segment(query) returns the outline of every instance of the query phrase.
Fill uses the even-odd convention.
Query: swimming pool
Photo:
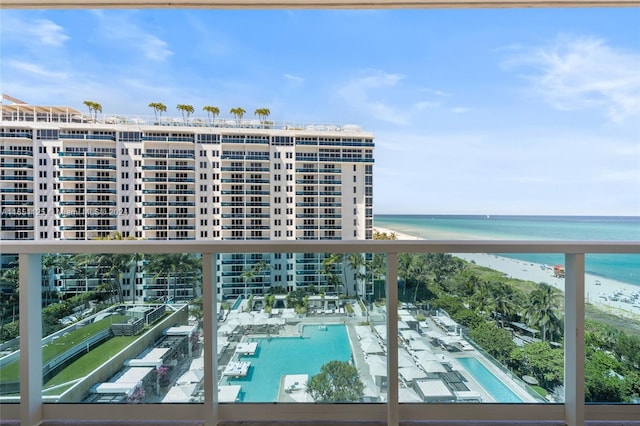
[[[504,403],[517,402],[524,402],[520,398],[485,367],[481,362],[474,358],[456,358],[465,369],[484,389],[496,402]]]
[[[241,385],[241,392],[240,397],[242,402],[276,402],[282,375],[301,374],[308,374],[309,378],[319,372],[322,365],[331,360],[349,361],[352,357],[348,335],[345,326],[341,324],[325,326],[321,328],[317,325],[305,325],[302,337],[278,337],[254,339],[258,344],[258,348],[254,356],[242,356],[242,360],[250,361],[251,365],[248,375],[244,378],[232,379],[228,380],[229,384]]]
[[[235,310],[239,308],[239,307],[242,302],[243,298],[239,296],[235,301],[231,309],[231,310]]]

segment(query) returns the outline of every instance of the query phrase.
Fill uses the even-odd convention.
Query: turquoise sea
[[[494,216],[466,215],[375,215],[374,226],[391,229],[403,233],[427,239],[527,240],[608,241],[629,241],[640,242],[640,217],[568,216]],[[640,255],[602,255],[592,254],[586,256],[586,272],[603,277],[640,286]],[[549,265],[564,263],[562,254],[504,254],[504,256],[536,263]]]

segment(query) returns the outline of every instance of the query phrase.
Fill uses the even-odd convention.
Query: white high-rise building
[[[1,103],[0,155],[1,240],[86,240],[118,233],[123,237],[153,240],[231,240],[260,239],[283,240],[350,240],[372,239],[374,136],[356,126],[319,126],[277,125],[271,122],[192,119],[140,119],[117,116],[93,117],[70,108]],[[325,255],[300,253],[287,255],[235,254],[220,255],[218,268],[219,296],[224,300],[246,294],[261,294],[272,285],[291,290],[308,286],[327,286],[326,277],[319,273]],[[131,280],[128,292],[135,290],[138,297],[150,300],[159,297],[162,290],[137,277]],[[247,287],[241,276],[242,271],[263,260],[269,265]],[[181,294],[191,297],[190,286],[185,285]]]

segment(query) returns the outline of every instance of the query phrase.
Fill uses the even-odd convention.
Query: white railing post
[[[217,308],[217,304],[216,255],[212,253],[202,253],[202,260],[203,322],[204,378],[204,386],[205,426],[214,426],[218,420],[218,401],[217,370],[218,366],[217,353],[217,331],[218,327]]]
[[[584,324],[585,310],[584,304],[585,296],[585,254],[565,254],[565,328],[564,333],[565,349],[565,358],[564,362],[565,370],[564,376],[565,388],[565,420],[568,426],[580,426],[584,424],[585,415],[584,376],[585,352],[584,348],[585,328]]]
[[[398,253],[387,253],[387,269],[386,290],[387,302],[386,306],[387,310],[387,414],[387,426],[399,426],[399,390],[398,367],[398,291],[397,283],[398,259]]]
[[[19,258],[19,300],[20,314],[19,318],[20,344],[20,397],[21,401],[20,424],[26,426],[39,425],[42,420],[42,351],[41,340],[42,336],[41,305],[42,294],[41,267],[41,254],[28,254],[20,253]]]

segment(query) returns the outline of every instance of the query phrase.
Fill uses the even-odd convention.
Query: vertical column
[[[214,426],[218,420],[218,392],[217,383],[218,379],[217,374],[218,363],[217,356],[217,331],[218,327],[217,306],[217,272],[216,255],[212,253],[202,253],[202,281],[203,303],[204,361],[204,384],[205,426]]]
[[[565,328],[564,332],[565,350],[564,368],[565,392],[565,421],[568,426],[578,426],[584,424],[584,365],[585,361],[584,338],[584,316],[585,312],[584,303],[585,293],[584,286],[585,254],[565,254]]]
[[[399,422],[399,416],[398,395],[399,391],[398,368],[398,298],[397,273],[398,269],[397,258],[397,253],[388,253],[387,256],[387,315],[387,371],[387,426],[398,426]]]
[[[19,292],[20,322],[19,326],[20,336],[20,395],[21,399],[20,412],[20,424],[26,426],[39,425],[42,419],[42,349],[41,345],[42,333],[41,310],[41,291],[42,287],[41,274],[41,254],[27,254],[21,253],[19,257]]]

